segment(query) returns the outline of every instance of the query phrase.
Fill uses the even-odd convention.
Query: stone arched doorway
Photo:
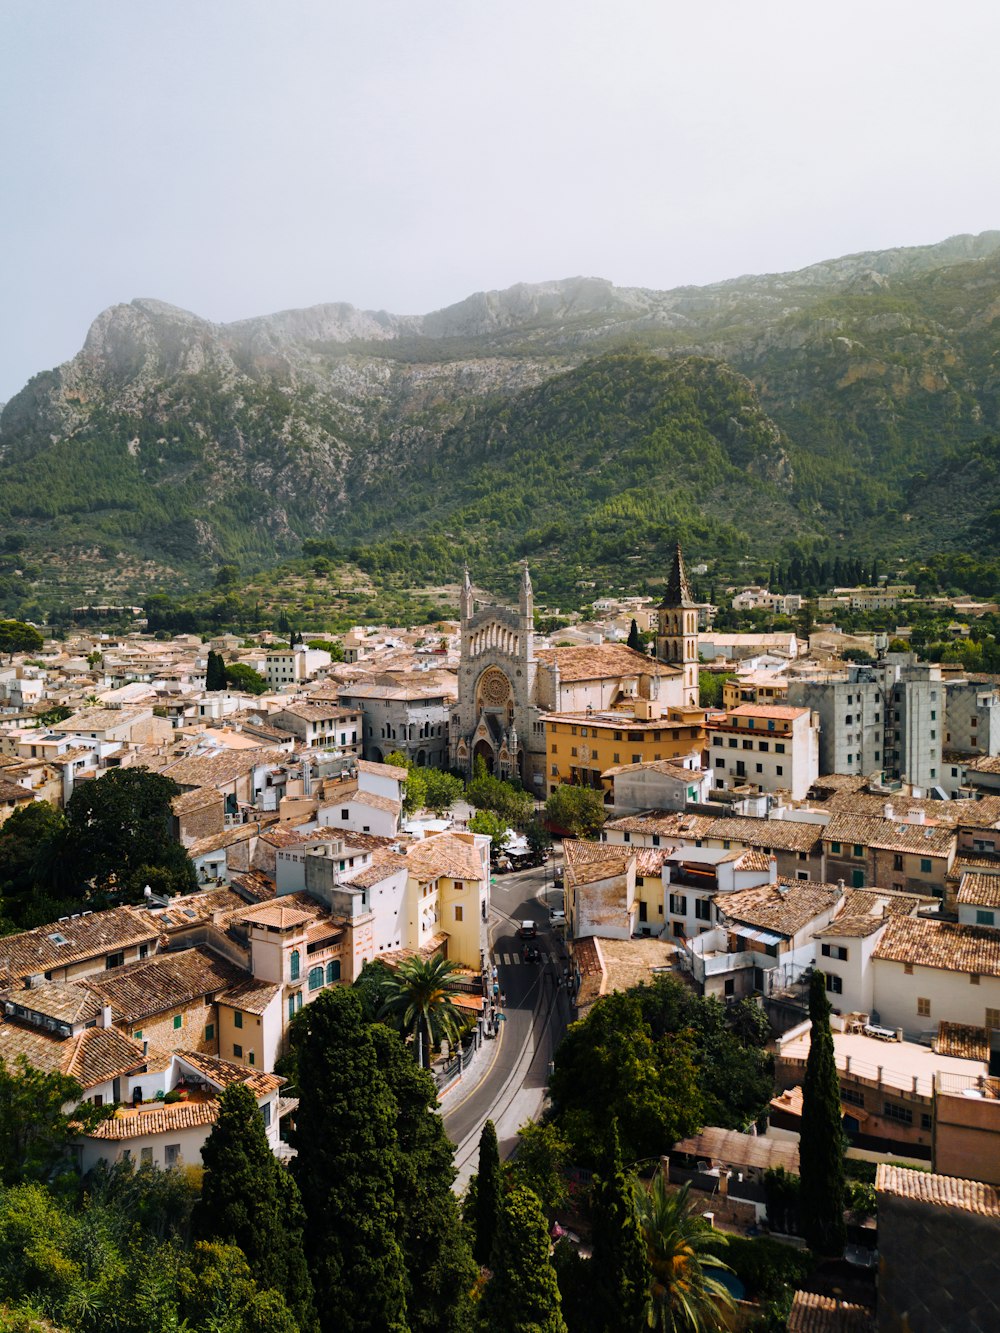
[[[476,744],[473,750],[472,761],[472,770],[474,774],[478,758],[482,758],[485,765],[487,774],[493,775],[495,766],[495,754],[492,746],[486,739],[480,739]]]

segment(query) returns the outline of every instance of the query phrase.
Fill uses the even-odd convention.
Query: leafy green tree
[[[503,1199],[492,1259],[492,1273],[482,1300],[484,1327],[490,1333],[566,1333],[556,1275],[549,1255],[550,1245],[546,1221],[539,1201],[526,1187],[515,1186]]]
[[[607,812],[600,793],[588,788],[563,784],[556,787],[546,800],[546,813],[550,824],[578,839],[593,838],[604,824]]]
[[[226,666],[225,661],[221,653],[210,650],[208,654],[206,672],[206,690],[212,692],[226,690]]]
[[[647,1317],[649,1326],[662,1333],[713,1333],[726,1327],[724,1312],[734,1309],[733,1297],[715,1274],[728,1269],[712,1250],[725,1245],[725,1237],[710,1227],[689,1198],[689,1184],[685,1183],[677,1192],[671,1192],[662,1171],[657,1171],[648,1191],[640,1191],[637,1198],[639,1218],[646,1247],[651,1277]]]
[[[639,989],[603,996],[585,1018],[571,1026],[557,1050],[550,1085],[557,1123],[572,1145],[575,1161],[595,1164],[601,1160],[609,1115],[617,1116],[623,1157],[631,1162],[660,1154],[704,1123],[698,1069],[690,1033],[676,1032],[656,1038],[643,1014]]]
[[[482,1266],[489,1266],[498,1229],[503,1199],[503,1181],[496,1130],[493,1120],[488,1119],[482,1128],[479,1144],[478,1172],[475,1178],[474,1207],[472,1218],[474,1237],[473,1253],[476,1261]]]
[[[228,587],[233,585],[238,581],[239,575],[239,571],[237,566],[233,564],[223,564],[217,570],[215,580],[215,587]]]
[[[35,726],[40,729],[51,727],[72,715],[72,709],[65,705],[53,705],[41,713],[37,714],[35,720]]]
[[[726,681],[735,678],[735,672],[726,672],[722,673],[700,670],[698,674],[699,690],[699,705],[703,708],[721,708],[723,704],[723,688]]]
[[[452,1187],[456,1173],[453,1160],[454,1148],[447,1138],[437,1106],[437,1090],[429,1075],[415,1066],[398,1035],[378,1023],[371,1029],[379,1063],[397,1107],[397,1146],[393,1184],[396,1210],[399,1218],[399,1238],[407,1273],[406,1304],[410,1333],[466,1333],[472,1320],[472,1292],[476,1277],[476,1267]]]
[[[176,892],[196,888],[195,871],[183,848],[172,837],[172,799],[182,790],[173,780],[140,767],[114,768],[97,779],[77,786],[66,806],[65,854],[80,880],[93,882],[98,889],[122,888],[134,895],[141,894],[150,867],[164,872]]]
[[[318,649],[329,652],[332,662],[339,663],[345,661],[345,655],[343,645],[339,640],[333,640],[325,639],[315,639],[307,641],[307,648]]]
[[[235,690],[253,695],[261,695],[268,691],[268,684],[265,678],[250,665],[243,662],[234,662],[226,665],[225,672],[226,683]]]
[[[379,1054],[369,1025],[364,1020],[361,999],[351,988],[339,987],[324,991],[298,1015],[290,1033],[297,1053],[300,1100],[291,1141],[298,1151],[293,1166],[307,1216],[306,1245],[321,1327],[344,1333],[406,1333],[406,1273],[394,1195],[397,1146],[397,1105],[379,1064]]]
[[[273,1289],[260,1290],[243,1253],[237,1246],[199,1240],[178,1273],[178,1311],[192,1327],[216,1330],[220,1333],[298,1333],[299,1326],[280,1293]]]
[[[811,1249],[822,1255],[841,1255],[846,1243],[844,1215],[845,1195],[844,1141],[839,1080],[829,1019],[830,1006],[825,987],[825,975],[817,970],[812,973],[809,996],[810,1046],[803,1083],[803,1108],[800,1141],[800,1204],[802,1233]]]
[[[422,771],[425,783],[424,806],[438,815],[445,813],[462,797],[464,786],[461,779],[450,773],[431,768]]]
[[[305,1260],[303,1233],[305,1219],[297,1186],[275,1157],[268,1142],[255,1097],[246,1085],[234,1082],[225,1091],[220,1102],[219,1117],[202,1150],[205,1172],[202,1193],[193,1218],[195,1232],[200,1238],[236,1244],[246,1256],[259,1287],[280,1291],[303,1333],[315,1327],[311,1284]]]
[[[593,1228],[592,1275],[595,1299],[600,1311],[600,1327],[607,1333],[631,1333],[640,1327],[646,1309],[650,1274],[644,1239],[637,1210],[635,1182],[623,1167],[616,1119],[612,1119],[604,1155],[593,1192],[592,1221]]]
[[[23,621],[9,619],[0,621],[0,654],[7,654],[11,660],[16,653],[31,653],[40,651],[44,644],[44,637],[35,627]]]
[[[479,810],[469,819],[467,827],[469,831],[490,837],[492,842],[491,852],[495,855],[501,851],[505,840],[510,831],[508,822],[490,810]]]
[[[491,812],[517,828],[529,823],[534,811],[534,801],[529,793],[511,783],[489,775],[474,777],[466,789],[466,800],[478,810]]]
[[[50,885],[50,866],[46,861],[46,848],[51,844],[61,849],[65,834],[66,822],[63,813],[45,801],[36,801],[15,811],[0,828],[0,898],[4,915],[20,928],[28,925],[32,905],[48,903],[46,892]]]
[[[540,819],[534,818],[526,827],[524,831],[525,837],[531,850],[537,854],[548,850],[552,845],[552,837]]]
[[[462,1031],[465,1019],[453,1000],[459,989],[456,977],[459,965],[438,954],[428,960],[415,955],[404,960],[384,981],[379,1017],[387,1019],[404,1037],[412,1036],[420,1056],[420,1064],[429,1068],[433,1049],[444,1039],[454,1042]]]
[[[516,1154],[509,1172],[512,1180],[529,1188],[538,1198],[549,1217],[568,1200],[567,1173],[571,1158],[571,1145],[554,1121],[547,1120],[538,1122],[529,1121],[518,1130]]]
[[[384,763],[405,769],[407,775],[402,785],[402,805],[404,814],[413,815],[425,807],[427,795],[427,775],[432,771],[417,768],[409,758],[401,751],[394,751],[385,757]]]
[[[30,1065],[22,1054],[11,1067],[0,1057],[0,1123],[4,1127],[0,1139],[0,1182],[8,1186],[22,1181],[47,1180],[54,1169],[69,1153],[70,1146],[79,1136],[80,1130],[94,1127],[109,1114],[109,1108],[98,1109],[88,1102],[81,1102],[82,1088],[76,1080],[58,1072],[44,1072]],[[67,1114],[63,1107],[73,1103],[75,1108]]]

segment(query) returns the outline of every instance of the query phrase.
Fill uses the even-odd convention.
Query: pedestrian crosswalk
[[[505,966],[516,966],[521,964],[525,961],[522,955],[515,953],[511,954],[507,953],[502,953],[497,956],[499,962]],[[543,951],[536,960],[539,965],[544,965],[549,962],[550,956]]]

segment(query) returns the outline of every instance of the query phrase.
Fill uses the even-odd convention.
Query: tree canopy
[[[601,793],[588,788],[563,784],[556,787],[546,800],[546,815],[551,825],[572,837],[581,839],[594,837],[605,822],[607,812]]]

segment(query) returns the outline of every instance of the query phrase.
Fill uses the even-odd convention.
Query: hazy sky
[[[329,300],[409,314],[428,312],[482,289],[580,274],[658,288],[794,267],[855,250],[932,242],[958,232],[1000,227],[1000,103],[996,79],[1000,10],[995,1],[797,0],[277,0],[0,0],[0,227],[0,401],[30,376],[75,354],[98,311],[137,296],[154,296],[221,321]]]

